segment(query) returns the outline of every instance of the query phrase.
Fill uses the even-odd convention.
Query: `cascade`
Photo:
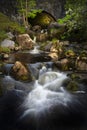
[[[38,69],[38,79],[37,79],[32,83],[28,83],[14,80],[10,75],[5,75],[2,79],[2,83],[1,83],[3,88],[7,89],[5,97],[0,100],[0,130],[51,130],[86,130],[87,126],[86,116],[87,104],[87,100],[86,102],[87,96],[87,90],[85,86],[82,86],[78,91],[74,92],[73,93],[68,90],[67,89],[65,85],[64,87],[64,83],[68,78],[67,73],[61,72],[57,70],[53,69],[52,70],[53,66],[52,62],[47,62],[49,63],[41,63],[31,64],[32,67],[35,67],[35,69]],[[4,67],[8,68],[7,69],[7,73],[9,74],[9,70],[12,65],[8,65]],[[7,91],[10,90],[9,92]]]
[[[67,101],[68,103],[71,99],[71,96],[63,89],[62,84],[65,79],[67,79],[67,76],[65,74],[58,72],[51,71],[49,72],[45,72],[41,75],[39,75],[39,79],[37,80],[36,81],[34,85],[34,89],[29,93],[22,106],[23,108],[24,106],[25,110],[22,116],[22,118],[28,114],[34,113],[32,114],[37,114],[37,115],[46,110],[47,110],[51,111],[48,109],[52,108],[56,103],[56,105],[60,103],[60,104],[64,104],[67,105]]]
[[[33,50],[29,51],[29,53],[34,54],[39,54],[40,53],[39,46],[37,45],[35,45]]]

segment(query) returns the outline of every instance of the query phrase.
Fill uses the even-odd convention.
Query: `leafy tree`
[[[31,10],[32,9],[36,6],[36,1],[34,0],[17,0],[18,4],[18,10],[20,14],[22,14],[23,19],[23,23],[26,29],[26,27],[29,27],[28,20],[29,13]]]
[[[59,23],[66,23],[67,28],[67,32],[63,35],[65,35],[64,39],[66,37],[72,39],[72,37],[76,39],[77,40],[87,40],[87,0],[66,0],[65,11],[66,9],[66,16],[62,19],[58,20]]]

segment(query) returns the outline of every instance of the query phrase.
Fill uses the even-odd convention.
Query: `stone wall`
[[[64,8],[65,0],[36,0],[37,2],[37,8],[43,9],[44,10],[52,14],[56,19],[64,16]]]
[[[37,7],[35,8],[44,10],[53,15],[56,19],[62,17],[64,14],[64,8],[65,0],[36,0],[37,6]],[[16,0],[8,0],[10,1],[4,0],[0,0],[0,11],[4,13],[5,14],[10,16],[11,15],[15,15],[17,13],[17,9],[16,8],[17,4]]]

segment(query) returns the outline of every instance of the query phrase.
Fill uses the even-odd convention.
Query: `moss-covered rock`
[[[65,56],[68,57],[72,58],[75,57],[75,52],[72,50],[68,50],[65,52]]]
[[[10,53],[10,48],[6,47],[1,47],[0,45],[0,53]]]
[[[17,80],[26,81],[27,81],[31,82],[33,79],[33,78],[29,69],[27,65],[19,61],[16,61],[14,65],[12,67],[10,71],[11,76]]]
[[[74,92],[78,91],[78,86],[77,82],[73,81],[69,82],[69,84],[67,86],[67,90],[72,91],[70,92]]]
[[[28,18],[29,22],[32,26],[37,25],[39,25],[43,28],[47,28],[47,27],[51,22],[55,22],[56,20],[53,16],[45,11],[40,11],[42,12],[38,12],[34,18],[30,17]]]
[[[87,71],[87,53],[84,49],[84,52],[83,50],[77,58],[75,64],[77,70],[82,71]]]

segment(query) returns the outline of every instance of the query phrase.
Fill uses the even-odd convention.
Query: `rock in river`
[[[33,78],[29,69],[27,65],[19,61],[16,61],[14,65],[12,67],[10,71],[11,76],[17,80],[26,81],[27,81],[31,82],[33,79]]]

